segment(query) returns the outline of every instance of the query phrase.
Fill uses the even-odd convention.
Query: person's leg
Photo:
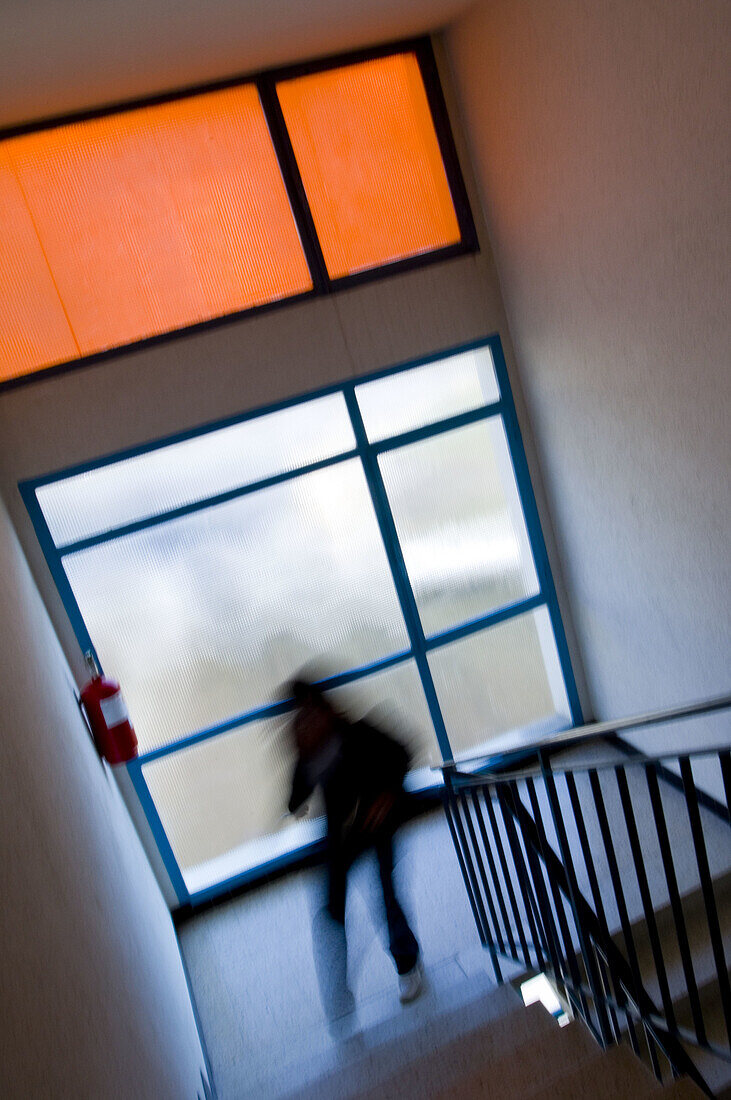
[[[328,866],[327,903],[316,915],[313,924],[313,954],[323,1008],[327,1020],[332,1023],[353,1011],[355,1002],[347,983],[347,950],[344,924],[347,880],[347,866],[337,861],[331,861]]]
[[[389,950],[394,960],[398,974],[403,975],[413,970],[419,958],[419,946],[415,936],[410,927],[396,894],[393,881],[393,840],[390,834],[379,839],[375,848],[378,861],[389,937]]]
[[[344,860],[332,858],[328,861],[327,869],[328,877],[328,886],[327,909],[329,914],[335,922],[344,926],[347,886],[347,876],[348,866]]]

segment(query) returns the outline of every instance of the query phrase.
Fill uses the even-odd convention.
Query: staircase
[[[684,1100],[704,1095],[691,1082],[681,1079],[663,1088],[628,1047],[620,1045],[603,1052],[583,1023],[574,1020],[562,1029],[540,1003],[526,1008],[511,985],[505,985],[412,1032],[389,1037],[385,1028],[360,1036],[362,1053],[342,1067],[290,1096],[294,1100],[522,1100],[611,1100],[660,1096]]]
[[[501,761],[498,770],[461,771],[454,763],[445,767],[447,815],[476,923],[500,983],[505,959],[548,972],[615,1066],[632,1064],[622,1044],[628,1044],[660,1083],[688,1073],[705,1095],[731,1100],[731,852],[729,801],[731,754],[728,744],[682,754],[630,755],[620,746],[600,740],[612,727],[605,726],[573,731],[538,747],[533,760]],[[730,708],[729,697],[705,704],[627,721],[625,726],[642,726]],[[696,770],[711,782],[717,797],[710,799],[696,785]],[[582,1069],[576,1071],[577,1089],[584,1078]]]
[[[708,942],[705,906],[702,891],[696,889],[682,896],[682,906],[701,1013],[710,1042],[722,1048],[725,1040],[725,1023],[718,993],[715,961]],[[661,943],[671,1000],[678,1024],[689,1032],[693,1027],[693,1012],[686,984],[682,958],[671,908],[668,904],[654,914]],[[731,1064],[697,1046],[685,1043],[685,1049],[706,1081],[717,1100],[731,1100]],[[644,987],[655,1003],[660,1004],[662,997],[646,922],[638,919],[633,925],[633,935]],[[731,961],[731,871],[714,878],[713,886],[718,912],[722,943],[726,959]],[[621,947],[621,934],[617,934],[614,941]]]
[[[727,745],[669,758],[669,754],[634,758],[582,731],[569,731],[573,744],[541,745],[535,760],[502,760],[500,770],[462,770],[451,762],[444,767],[446,819],[482,947],[472,949],[476,958],[428,968],[425,994],[411,1005],[400,1007],[392,991],[360,1005],[335,1044],[306,1046],[294,1061],[270,1059],[264,1076],[251,1074],[226,1089],[224,1100],[554,1100],[712,1097],[731,1100],[731,1002],[728,961],[731,956],[731,751]],[[537,971],[549,974],[570,1017],[564,1028],[539,1004],[525,1008],[514,986]],[[710,803],[695,786],[694,767],[706,777],[715,766],[722,800]],[[442,890],[439,927],[449,927],[450,907]],[[449,897],[461,897],[459,880],[450,880]],[[731,709],[731,697],[719,705]]]

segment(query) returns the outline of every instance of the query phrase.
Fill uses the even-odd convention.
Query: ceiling
[[[167,0],[0,0],[0,39],[3,61],[0,71],[0,127],[12,125],[292,62],[435,30],[451,21],[468,4],[468,0]]]

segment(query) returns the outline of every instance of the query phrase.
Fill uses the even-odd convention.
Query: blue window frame
[[[319,529],[308,524],[313,505],[337,495],[333,544],[344,548],[344,567],[331,547],[324,561],[337,622],[325,684],[335,691],[350,685],[379,692],[394,679],[430,722],[435,761],[467,754],[522,726],[524,737],[581,723],[580,706],[499,338],[494,336],[240,416],[21,484],[21,491],[82,650],[95,649],[108,626],[99,618],[97,597],[122,553],[126,577],[136,577],[164,542],[163,562],[145,592],[166,590],[161,581],[194,551],[204,562],[213,548],[264,530],[262,518],[282,513],[281,528],[300,551]],[[170,813],[162,812],[154,795],[186,773],[200,774],[204,754],[219,754],[218,766],[243,775],[235,796],[249,809],[260,795],[241,762],[260,749],[291,704],[278,697],[270,657],[243,689],[239,672],[262,629],[261,619],[243,623],[238,611],[226,641],[226,606],[219,617],[218,599],[232,584],[230,577],[184,610],[197,623],[211,611],[202,650],[232,647],[233,686],[223,681],[198,710],[198,694],[206,695],[205,676],[188,687],[171,672],[165,711],[154,711],[129,771],[181,904],[197,903],[302,856],[320,841],[317,823],[253,848],[241,866],[225,852],[197,867],[179,856],[186,846],[184,809],[172,841]],[[272,534],[259,536],[264,550],[247,559],[261,586],[271,585]],[[138,644],[121,621],[138,595],[130,588],[111,630],[120,645]],[[282,598],[294,620],[307,558]],[[543,695],[526,704],[519,676],[526,682],[544,678]],[[214,818],[215,798],[202,787],[198,813]],[[323,409],[327,431],[313,431],[307,415]],[[306,506],[287,512],[292,496],[307,489]],[[254,457],[246,451],[253,430],[264,442]],[[178,642],[187,661],[186,638],[177,609]],[[305,626],[295,622],[294,632],[306,631],[310,608],[303,596]],[[119,489],[134,482],[134,503]],[[352,611],[352,590],[366,593]],[[357,623],[354,638],[347,634],[347,620]],[[161,462],[176,475],[160,477]],[[525,675],[515,664],[528,661]]]

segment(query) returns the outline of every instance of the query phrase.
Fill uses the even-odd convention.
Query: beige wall
[[[450,28],[447,47],[491,238],[595,711],[607,718],[720,693],[730,688],[731,518],[731,344],[729,333],[729,133],[731,8],[725,0],[484,0]]]
[[[6,1098],[46,1097],[96,1100],[118,1096],[152,1100],[193,1100],[202,1093],[203,1059],[171,919],[115,786],[94,752],[76,704],[71,675],[4,509],[0,503],[0,619],[5,637],[0,681],[3,763],[0,773],[0,1078],[0,1093]]]

